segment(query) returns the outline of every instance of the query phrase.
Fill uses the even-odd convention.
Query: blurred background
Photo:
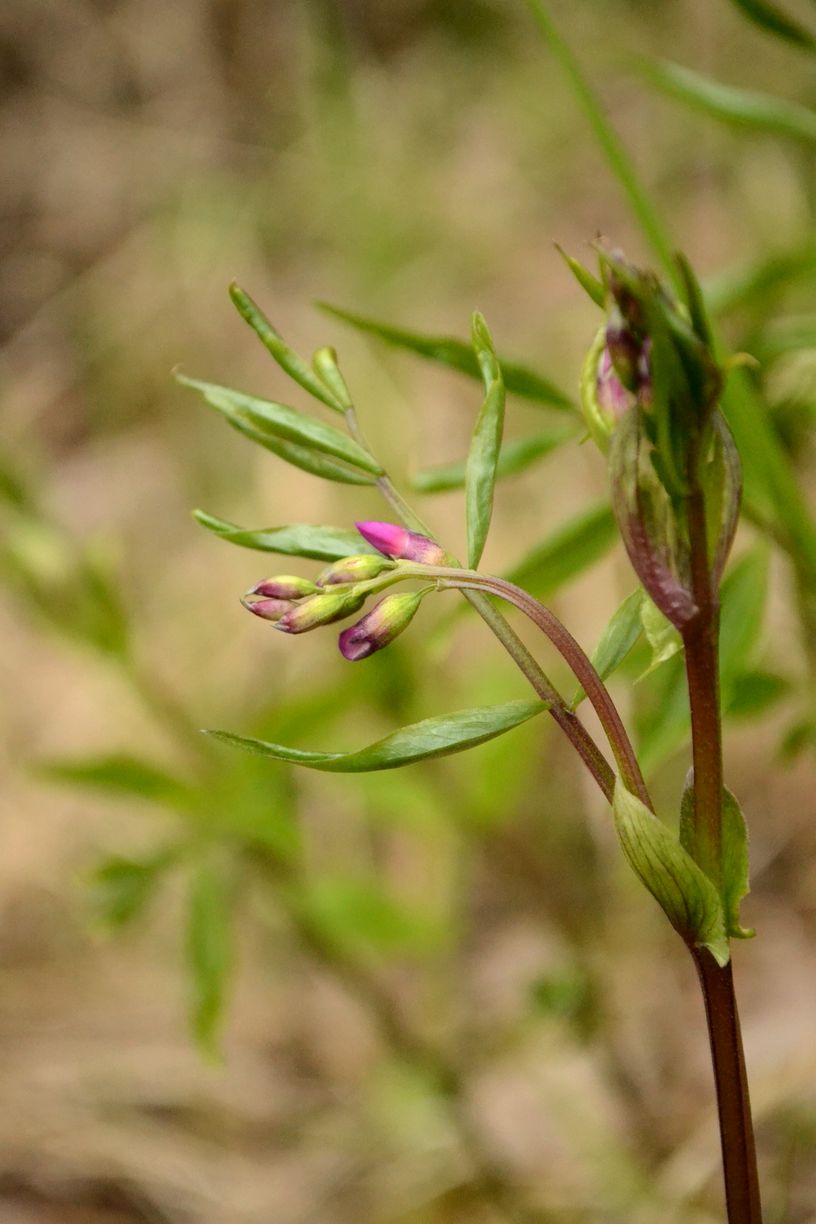
[[[467,337],[471,310],[484,311],[501,353],[526,361],[565,393],[561,406],[510,397],[508,436],[572,436],[571,444],[500,484],[485,569],[520,571],[589,648],[634,582],[609,523],[604,465],[569,407],[598,317],[552,246],[591,260],[588,242],[602,233],[634,259],[652,259],[561,69],[520,1],[468,0],[6,0],[0,8],[0,380],[0,687],[2,842],[0,869],[0,1216],[4,1224],[450,1224],[528,1220],[583,1224],[721,1220],[718,1143],[702,1011],[688,956],[619,855],[608,811],[553,726],[541,719],[465,756],[357,778],[294,771],[203,739],[198,727],[221,727],[308,747],[347,750],[435,712],[527,696],[522,679],[475,616],[453,617],[454,595],[428,603],[396,646],[353,669],[338,654],[333,630],[288,640],[245,614],[237,597],[267,573],[318,567],[228,546],[191,520],[193,506],[248,527],[389,517],[371,489],[322,483],[247,442],[172,381],[171,369],[306,406],[232,309],[225,287],[237,278],[300,352],[335,344],[375,449],[405,488],[422,469],[463,458],[480,392],[463,376],[379,344],[315,308],[316,300],[426,333]],[[753,386],[804,497],[812,484],[816,356],[812,44],[751,22],[731,0],[560,0],[551,12],[593,81],[671,233],[702,275],[729,342],[763,358]],[[813,819],[813,608],[791,562],[748,523],[736,548],[726,771],[751,823],[754,880],[745,915],[760,937],[735,951],[769,1222],[816,1222],[816,824]],[[674,813],[688,764],[681,678],[676,657],[636,684],[650,659],[640,644],[613,688],[638,738],[664,811]],[[667,56],[707,78],[783,100],[758,120],[720,94],[691,107],[656,90],[639,57]],[[461,491],[417,498],[416,503],[454,551],[465,542]],[[816,29],[812,3],[789,1],[792,30]],[[568,693],[568,677],[539,641],[526,640]]]

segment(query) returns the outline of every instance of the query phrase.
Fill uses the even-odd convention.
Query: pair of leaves
[[[448,755],[479,745],[520,725],[545,710],[548,705],[539,701],[514,701],[503,705],[476,708],[426,719],[393,732],[363,749],[346,753],[310,751],[241,736],[225,731],[209,731],[210,735],[223,742],[248,751],[321,771],[351,773],[397,768],[420,760]]]
[[[613,795],[613,809],[617,833],[625,855],[636,874],[662,907],[672,925],[688,943],[708,949],[722,967],[730,958],[723,907],[715,887],[674,834],[635,796],[618,781]]]
[[[373,484],[382,472],[380,465],[364,448],[343,432],[283,404],[258,398],[226,387],[178,375],[177,379],[181,384],[199,392],[209,406],[220,412],[233,427],[243,434],[301,469],[331,480],[347,483]]]

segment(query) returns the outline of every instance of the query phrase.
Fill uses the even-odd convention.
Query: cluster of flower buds
[[[324,569],[315,582],[297,576],[279,575],[260,581],[242,599],[244,606],[255,615],[272,623],[276,629],[288,634],[299,634],[347,618],[360,610],[368,596],[390,582],[404,578],[419,577],[416,566],[443,564],[448,559],[441,547],[428,537],[391,523],[369,521],[356,524],[361,536],[382,555],[362,554],[342,558]],[[360,620],[340,634],[339,645],[342,654],[350,661],[360,660],[385,647],[408,626],[429,588],[421,591],[386,595]]]

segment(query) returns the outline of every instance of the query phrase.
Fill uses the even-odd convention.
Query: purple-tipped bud
[[[620,317],[617,311],[612,310],[606,330],[606,348],[609,353],[614,370],[623,386],[628,390],[636,392],[640,386],[641,372],[640,362],[642,347],[642,340]]]
[[[625,413],[635,402],[632,393],[623,386],[615,370],[608,347],[604,347],[597,370],[596,381],[596,394],[598,407],[614,421],[620,420]]]
[[[409,531],[400,525],[378,521],[365,521],[354,524],[365,540],[385,555],[392,558],[407,560],[430,565],[443,565],[447,559],[443,549],[432,540],[421,534]]]
[[[357,623],[343,631],[339,637],[339,649],[348,661],[358,661],[385,647],[407,627],[416,612],[423,597],[423,592],[390,594],[384,597]]]
[[[284,600],[298,600],[316,593],[317,589],[316,585],[309,580],[297,576],[285,575],[279,575],[259,582],[249,593],[273,599]]]
[[[245,608],[260,618],[274,622],[279,621],[283,615],[289,612],[294,605],[290,601],[281,599],[271,598],[252,600],[245,598],[241,601]]]
[[[293,634],[303,633],[344,618],[357,612],[366,600],[366,592],[359,592],[353,588],[348,590],[322,591],[291,606],[277,622],[275,627],[283,632]]]
[[[360,582],[375,578],[383,572],[394,568],[393,562],[382,556],[377,556],[370,554],[362,554],[341,559],[323,570],[317,579],[317,587],[325,587],[340,584]]]

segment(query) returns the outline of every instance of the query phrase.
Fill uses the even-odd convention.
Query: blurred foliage
[[[474,302],[485,310],[507,364],[508,434],[486,562],[557,603],[582,640],[594,644],[623,596],[599,460],[577,448],[568,406],[593,324],[550,242],[577,254],[599,228],[634,252],[647,247],[605,167],[567,82],[524,11],[490,0],[311,0],[307,3],[130,0],[53,7],[11,0],[0,15],[4,130],[0,487],[2,601],[8,824],[36,849],[8,856],[9,901],[42,878],[69,916],[71,871],[81,872],[91,925],[117,931],[128,993],[115,999],[109,977],[75,975],[56,933],[52,960],[37,961],[36,922],[18,919],[21,968],[7,956],[4,1031],[16,1040],[23,1022],[50,1037],[22,1086],[0,1203],[44,1219],[245,1221],[321,1219],[440,1224],[469,1220],[716,1220],[716,1170],[698,1133],[708,1115],[708,1070],[696,1047],[697,1009],[679,996],[671,945],[620,869],[606,818],[583,791],[574,765],[541,718],[470,753],[387,775],[311,776],[207,742],[197,728],[215,724],[278,743],[355,748],[432,715],[527,696],[474,617],[442,615],[350,675],[331,644],[283,642],[239,612],[235,595],[258,577],[258,555],[225,549],[188,519],[188,505],[207,506],[204,526],[250,548],[281,550],[283,525],[337,523],[383,511],[371,490],[323,486],[207,419],[170,382],[172,365],[286,400],[290,386],[231,313],[224,289],[236,275],[305,350],[338,344],[367,429],[404,486],[412,476],[442,537],[463,543],[459,473],[481,394],[459,340]],[[756,923],[769,950],[751,983],[748,1008],[769,1218],[804,1223],[812,1214],[815,1135],[806,966],[813,967],[812,762],[816,738],[816,564],[813,547],[814,279],[811,76],[808,5],[627,3],[551,6],[558,27],[597,90],[661,222],[702,271],[724,343],[762,363],[735,373],[730,392],[748,450],[748,516],[724,592],[724,673],[735,789],[755,817]],[[631,622],[612,683],[630,698],[640,749],[663,795],[680,795],[688,714],[677,656],[660,661]],[[132,1100],[97,1086],[61,1121],[63,1148],[52,1149],[53,1117],[29,1115],[68,1023],[94,1036],[80,1002],[101,991],[116,1041],[98,1078],[121,1084],[123,1048],[149,1049]],[[208,1078],[170,1089],[160,1056],[186,993],[199,1043],[233,1066],[252,1049],[259,1099],[225,1123]],[[151,965],[185,963],[189,990],[162,983],[162,1001],[134,948],[143,938]],[[262,1070],[293,1077],[279,1087],[291,1116],[273,1113]],[[179,1161],[138,1156],[149,1124]],[[335,318],[356,322],[391,342],[371,349]],[[795,773],[766,777],[777,749],[795,758]],[[315,298],[343,304],[333,318],[304,311]],[[322,537],[309,556],[325,559],[345,536]],[[38,972],[36,1002],[21,1002],[25,974]],[[274,524],[253,538],[233,522]],[[102,1138],[77,1117],[101,1117]],[[85,965],[104,954],[82,943]]]

